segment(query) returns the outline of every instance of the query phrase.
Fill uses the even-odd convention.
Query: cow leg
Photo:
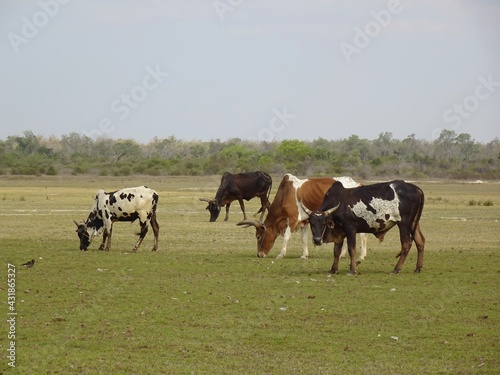
[[[301,257],[299,258],[304,259],[308,259],[309,254],[308,251],[308,226],[305,226],[305,225],[301,227],[301,236],[303,249],[303,253]]]
[[[136,252],[143,240],[148,231],[149,225],[148,221],[144,222],[140,222],[141,230],[138,241],[133,249],[133,252]]]
[[[368,234],[364,233],[360,233],[361,247],[360,255],[358,259],[358,262],[362,260],[365,260],[367,253],[367,242]]]
[[[230,203],[227,203],[226,206],[226,213],[224,221],[228,221],[229,211],[230,207]]]
[[[392,273],[395,274],[401,273],[400,272],[408,254],[411,247],[412,241],[410,233],[407,229],[401,226],[399,227],[400,231],[401,251],[396,257],[400,257]]]
[[[417,263],[416,268],[414,272],[416,273],[420,273],[423,266],[424,250],[425,242],[425,238],[422,233],[420,229],[419,225],[417,225],[414,235],[413,239],[414,239],[417,249],[418,254],[417,259]]]
[[[348,250],[350,258],[350,269],[348,273],[353,275],[356,274],[356,258],[355,260],[356,252],[356,233],[348,233],[347,236],[347,240]]]
[[[156,218],[156,214],[153,214],[151,218],[151,226],[153,230],[154,236],[154,244],[152,250],[152,251],[156,251],[158,247],[159,228],[159,225]]]
[[[109,251],[110,249],[111,244],[112,228],[112,224],[109,229],[109,233],[108,233],[106,245],[104,249],[105,251]],[[105,236],[107,231],[105,228]]]
[[[347,242],[343,242],[345,243],[343,244],[341,249],[340,258],[342,258],[342,259],[346,257],[347,251]]]
[[[281,259],[285,257],[287,249],[287,244],[290,238],[292,233],[290,228],[288,225],[287,227],[284,234],[284,239],[282,247],[280,252],[277,257],[277,259]]]
[[[238,199],[239,204],[244,216],[244,220],[247,220],[247,218],[244,205],[243,199]]]
[[[107,230],[104,230],[102,240],[102,242],[99,248],[99,250],[104,250],[105,245],[108,235]]]
[[[336,243],[335,242],[333,251],[334,255],[334,259],[330,272],[332,274],[338,274],[338,270],[339,260],[341,252],[343,246],[343,242],[339,244]]]

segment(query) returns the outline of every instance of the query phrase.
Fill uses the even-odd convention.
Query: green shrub
[[[54,176],[58,174],[57,170],[53,167],[55,166],[49,166],[51,167],[47,168],[46,173],[47,175]]]

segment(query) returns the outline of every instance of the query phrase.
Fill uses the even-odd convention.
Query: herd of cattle
[[[330,273],[338,273],[338,263],[344,241],[347,237],[347,250],[350,256],[350,274],[356,273],[356,233],[361,234],[361,261],[366,255],[367,234],[372,233],[381,241],[391,228],[397,224],[400,233],[401,247],[393,273],[399,274],[414,240],[418,251],[415,273],[422,270],[425,240],[419,226],[424,203],[424,192],[413,184],[399,180],[362,186],[349,177],[300,179],[290,174],[284,175],[272,203],[268,202],[273,181],[268,174],[258,171],[238,174],[224,173],[214,199],[199,199],[208,202],[211,223],[217,219],[222,208],[227,207],[224,221],[228,221],[229,207],[233,201],[238,200],[244,217],[237,225],[244,227],[256,227],[257,257],[266,257],[280,234],[284,239],[278,258],[285,257],[288,242],[292,234],[300,228],[303,248],[302,258],[308,258],[308,223],[311,229],[314,245],[334,242],[334,260]],[[159,230],[156,214],[158,193],[147,187],[143,186],[110,192],[97,191],[89,217],[82,223],[75,222],[81,250],[87,250],[93,238],[102,233],[103,237],[99,250],[110,250],[113,223],[117,221],[134,221],[139,219],[140,225],[139,238],[133,250],[137,251],[151,224],[154,234],[153,252],[157,250]],[[261,199],[260,220],[248,220],[243,201],[257,197]],[[262,220],[267,209],[266,219]]]

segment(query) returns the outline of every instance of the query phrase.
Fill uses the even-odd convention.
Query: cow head
[[[92,241],[92,239],[102,231],[103,227],[103,221],[101,220],[91,213],[88,218],[85,222],[79,223],[74,220],[73,221],[77,227],[76,231],[78,236],[80,240],[80,250],[87,250]]]
[[[215,200],[211,200],[204,198],[199,198],[200,201],[203,201],[208,202],[208,206],[206,208],[210,213],[210,222],[215,222],[219,215],[221,210],[221,206],[217,204]]]
[[[313,243],[318,246],[322,244],[327,229],[334,229],[334,223],[331,216],[332,213],[337,210],[340,204],[326,211],[320,212],[312,212],[302,205],[302,207],[309,216],[309,221],[313,238]]]
[[[91,242],[92,238],[92,233],[93,231],[89,228],[85,222],[79,223],[77,223],[74,219],[73,221],[77,227],[76,231],[80,241],[80,250],[87,250]]]
[[[277,235],[271,226],[268,229],[264,223],[258,221],[244,220],[236,224],[239,226],[242,226],[246,228],[252,226],[256,227],[257,251],[257,257],[266,257],[273,245],[277,237]]]

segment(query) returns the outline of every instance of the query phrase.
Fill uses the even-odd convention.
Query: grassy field
[[[417,253],[413,247],[400,275],[391,275],[399,248],[398,229],[391,230],[382,244],[372,237],[368,238],[368,259],[359,266],[360,276],[347,276],[348,261],[341,261],[339,275],[329,276],[333,246],[310,247],[310,259],[302,260],[299,234],[292,237],[286,259],[276,260],[282,240],[278,239],[268,258],[257,259],[254,228],[242,229],[235,225],[242,217],[237,203],[231,210],[228,222],[208,223],[209,215],[199,197],[214,197],[220,177],[134,178],[89,177],[0,178],[1,307],[0,374],[9,372],[8,263],[15,265],[16,312],[15,339],[17,373],[28,374],[417,374],[500,374],[500,261],[500,183],[473,184],[436,182],[417,182],[427,195],[421,225],[427,243],[422,274],[413,274]],[[116,223],[110,252],[98,251],[97,240],[87,252],[79,251],[73,220],[85,220],[97,188],[113,189],[146,184],[159,192],[160,251],[151,253],[152,233],[148,234],[137,254],[131,252],[137,238],[138,224]],[[37,262],[31,270],[19,266],[32,258]],[[249,213],[257,212],[258,201],[247,203]],[[275,179],[273,195],[280,181],[278,175]]]

